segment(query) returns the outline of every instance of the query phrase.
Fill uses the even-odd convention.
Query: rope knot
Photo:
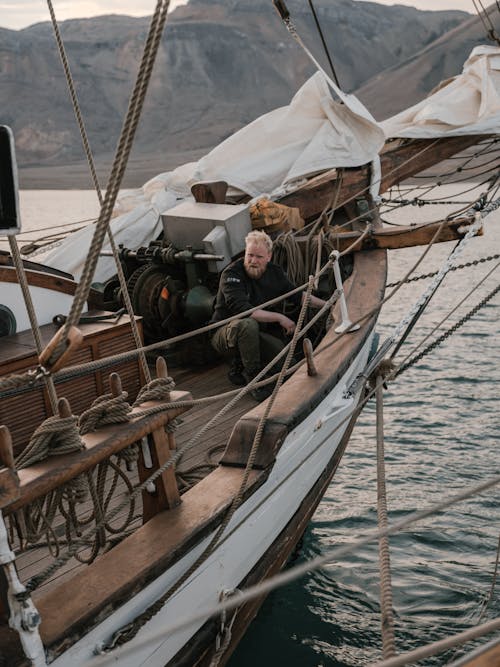
[[[128,422],[131,407],[127,400],[128,396],[127,392],[122,391],[117,397],[110,393],[105,394],[95,399],[90,408],[81,414],[78,422],[81,435],[94,431],[100,426]]]
[[[142,387],[132,407],[136,407],[143,403],[150,401],[160,401],[169,400],[171,391],[175,388],[175,382],[170,376],[165,378],[161,377],[156,378],[147,383],[144,387]]]
[[[54,455],[60,455],[83,450],[85,447],[81,439],[77,426],[77,417],[73,415],[67,417],[53,416],[45,420],[35,431],[31,437],[27,446],[16,459],[16,466],[18,470],[27,467]]]
[[[387,390],[387,386],[385,380],[387,377],[392,375],[397,368],[397,365],[389,358],[384,358],[378,365],[373,372],[369,378],[369,386],[371,390],[375,389],[376,383],[376,378],[380,375],[384,380],[383,386]]]

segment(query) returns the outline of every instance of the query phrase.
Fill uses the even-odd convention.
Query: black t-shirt
[[[232,263],[222,272],[213,315],[210,322],[217,322],[250,309],[293,290],[295,287],[290,281],[280,266],[269,262],[264,273],[259,279],[249,277],[244,268],[244,259],[242,258]],[[297,306],[301,300],[301,292],[288,298]],[[268,309],[272,311],[282,311],[282,304],[278,303]]]

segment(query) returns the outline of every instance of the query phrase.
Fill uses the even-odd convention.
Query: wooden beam
[[[139,417],[134,420],[134,413],[140,412],[141,408],[132,409],[130,422],[103,427],[96,431],[82,436],[85,446],[85,450],[65,455],[50,457],[50,460],[41,462],[19,471],[20,486],[21,494],[20,498],[5,507],[5,514],[17,510],[74,478],[81,473],[86,471],[157,429],[161,428],[181,414],[189,408],[178,408],[145,417]],[[171,393],[171,401],[181,401],[188,400],[192,397],[189,392],[175,391]]]
[[[143,524],[161,511],[175,507],[181,502],[175,472],[175,467],[172,465],[163,472],[154,482],[154,491],[146,489],[142,494],[143,506]],[[171,432],[167,433],[163,426],[154,430],[143,443],[142,455],[139,460],[138,470],[141,483],[145,481],[151,474],[165,464],[171,457],[176,448],[174,434]],[[165,359],[160,356],[156,362],[156,368],[157,378],[168,379],[168,371]],[[144,407],[157,405],[156,401],[150,401],[143,404]],[[170,393],[165,399],[170,401]],[[145,453],[150,460],[147,463]]]
[[[487,135],[476,135],[467,137],[455,137],[436,139],[422,139],[403,142],[402,140],[388,142],[380,155],[382,176],[380,187],[381,194],[397,183],[417,174],[485,139]],[[283,197],[279,202],[288,206],[299,208],[303,218],[307,220],[319,214],[331,202],[338,175],[337,170],[333,169],[309,180],[307,184]],[[339,194],[337,198],[338,208],[357,197],[366,194],[370,185],[370,164],[362,167],[342,170],[342,179]]]
[[[471,223],[470,217],[450,221],[408,226],[394,226],[373,232],[353,246],[357,238],[361,238],[361,232],[357,231],[337,233],[330,232],[329,237],[337,249],[341,252],[352,246],[352,251],[375,249],[396,249],[423,245],[427,245],[434,239],[434,243],[438,243],[461,239],[466,233]],[[476,233],[476,237],[484,234],[481,227]],[[433,239],[442,224],[443,226],[437,237]]]
[[[6,426],[0,426],[0,509],[11,503],[20,496],[20,485],[18,476],[15,470],[12,443],[10,433]]]

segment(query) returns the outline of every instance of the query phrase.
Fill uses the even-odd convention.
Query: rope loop
[[[77,427],[77,417],[73,415],[66,417],[52,416],[45,420],[34,432],[27,446],[17,458],[15,463],[18,470],[27,467],[54,455],[60,455],[83,450],[84,446]]]
[[[78,422],[81,435],[94,431],[100,426],[127,422],[129,419],[131,407],[127,400],[129,394],[123,390],[116,398],[112,393],[105,394],[95,399],[91,407],[81,414]]]
[[[141,404],[150,401],[160,401],[169,400],[171,391],[175,388],[175,382],[170,376],[166,378],[159,377],[152,380],[142,387],[132,407],[137,407]]]
[[[62,487],[62,496],[68,503],[71,506],[85,502],[89,495],[88,482],[84,474],[81,474],[69,481]]]

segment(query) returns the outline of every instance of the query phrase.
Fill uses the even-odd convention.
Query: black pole
[[[339,88],[341,87],[336,73],[334,68],[333,63],[328,50],[318,19],[313,5],[312,0],[308,0],[316,25],[318,31],[321,38],[322,44],[328,60],[334,79],[336,83]]]

